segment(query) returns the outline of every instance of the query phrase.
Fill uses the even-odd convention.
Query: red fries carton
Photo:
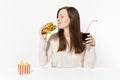
[[[23,61],[22,59],[18,65],[18,73],[21,75],[26,74],[30,74],[30,65],[27,61],[26,63],[24,62]]]

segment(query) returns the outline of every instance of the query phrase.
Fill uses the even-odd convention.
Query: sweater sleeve
[[[50,38],[47,42],[47,40],[40,40],[40,49],[39,53],[40,51],[39,56],[39,60],[40,66],[46,66],[50,60],[51,57],[53,53],[52,51],[51,40]]]
[[[84,57],[84,67],[87,68],[93,68],[95,66],[96,60],[95,47],[96,46],[88,46],[87,45],[86,50]]]

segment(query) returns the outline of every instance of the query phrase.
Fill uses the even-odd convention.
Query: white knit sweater
[[[86,67],[90,68],[94,67],[96,61],[95,48],[96,47],[92,46],[86,45],[86,47],[85,51],[81,54],[75,54],[73,50],[73,52],[69,52],[68,45],[67,48],[65,51],[61,51],[57,52],[59,44],[59,40],[57,36],[53,35],[48,39],[50,40],[40,40],[40,50],[39,61],[41,66],[44,66],[49,65],[49,67],[65,68],[74,68],[79,67],[77,68]]]

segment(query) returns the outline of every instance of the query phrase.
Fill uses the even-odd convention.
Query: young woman
[[[90,35],[88,35],[87,42],[84,44],[82,40],[82,32],[80,30],[80,19],[79,14],[76,8],[66,6],[68,7],[63,7],[58,10],[57,15],[58,28],[58,32],[50,36],[50,37],[47,41],[46,38],[46,34],[41,34],[41,29],[40,32],[40,38],[41,42],[40,47],[41,45],[40,52],[40,57],[39,55],[40,61],[40,65],[43,66],[44,66],[49,63],[51,66],[52,67],[63,68],[67,68],[84,67],[94,67],[96,59],[95,52],[95,42],[94,38]]]

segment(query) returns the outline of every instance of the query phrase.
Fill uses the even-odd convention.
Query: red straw
[[[98,20],[91,20],[88,26],[87,25],[87,30],[84,32],[88,32],[88,31],[90,27],[93,22],[98,22]]]

